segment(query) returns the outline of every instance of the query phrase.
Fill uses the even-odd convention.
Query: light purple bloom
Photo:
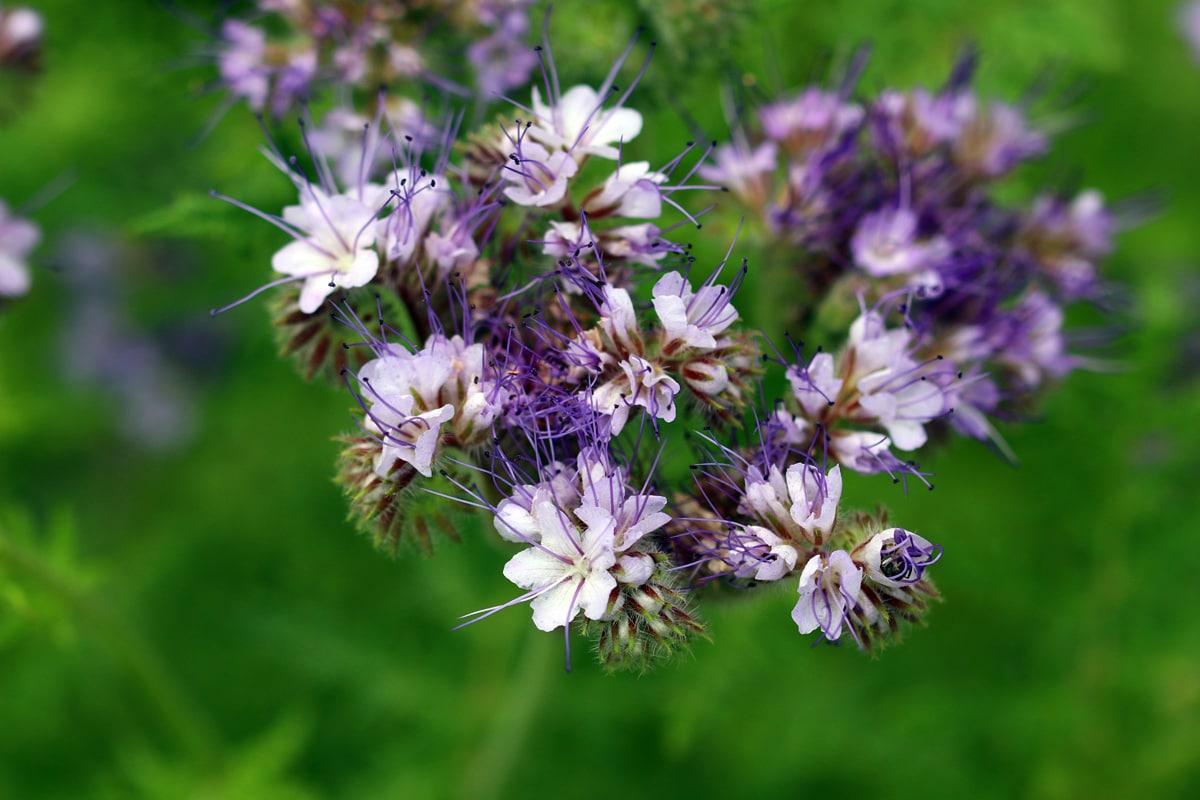
[[[849,624],[849,615],[860,603],[860,590],[864,571],[854,563],[849,553],[842,550],[837,550],[827,556],[820,554],[812,557],[805,566],[801,574],[798,590],[800,598],[792,613],[793,618],[802,634],[807,634],[819,629],[827,640],[832,641],[839,639],[845,626]]]
[[[601,191],[589,196],[583,208],[591,214],[611,214],[621,217],[645,219],[655,219],[662,214],[662,190],[658,187],[668,178],[664,174],[649,170],[649,162],[622,163],[606,181]]]
[[[1192,0],[1179,6],[1177,12],[1177,21],[1179,29],[1192,52],[1193,59],[1200,63],[1200,0]]]
[[[883,327],[882,319],[870,311],[852,323],[849,347],[853,349],[854,374],[850,380],[860,393],[858,404],[860,411],[854,418],[859,421],[877,424],[884,428],[895,446],[903,451],[920,448],[926,441],[924,424],[944,414],[948,408],[947,398],[941,381],[929,379],[931,375],[946,373],[954,375],[954,367],[945,361],[918,363],[909,356],[911,335],[903,329],[888,330]]]
[[[955,153],[967,170],[991,178],[1000,177],[1011,170],[1020,162],[1044,153],[1047,148],[1047,136],[1029,128],[1023,112],[1016,107],[1001,103],[993,103],[985,110],[981,110],[956,143]]]
[[[827,475],[818,468],[806,463],[797,463],[788,467],[785,477],[791,502],[790,514],[794,522],[815,540],[819,541],[833,529],[837,514],[837,508],[842,492],[841,466],[835,465]]]
[[[653,287],[653,306],[663,326],[663,350],[669,352],[680,347],[689,347],[703,350],[716,348],[717,337],[738,319],[738,313],[730,302],[733,292],[727,287],[707,282],[694,292],[686,278],[678,272],[664,274]]]
[[[721,552],[721,559],[732,568],[733,574],[737,577],[767,582],[783,579],[794,570],[799,557],[796,547],[767,528],[755,525],[747,525],[732,533]]]
[[[16,6],[6,11],[0,6],[0,64],[10,64],[33,63],[40,47],[44,31],[44,22],[40,14],[28,7]]]
[[[844,103],[837,94],[814,87],[809,87],[795,97],[763,106],[758,112],[765,134],[769,139],[779,142],[794,141],[801,146],[820,146],[859,125],[864,117],[862,108],[856,105]]]
[[[25,294],[30,289],[31,281],[29,268],[26,262],[29,254],[42,238],[39,228],[28,220],[12,215],[4,201],[0,199],[0,297],[12,297]]]
[[[375,276],[380,264],[380,256],[375,247],[377,226],[376,219],[387,196],[387,190],[381,186],[367,185],[363,193],[331,195],[309,185],[302,193],[300,205],[286,207],[282,219],[296,231],[296,241],[284,246],[272,259],[272,268],[278,272],[304,279],[299,302],[300,311],[312,314],[337,287],[351,288],[367,285]]]
[[[631,355],[617,365],[621,371],[616,377],[604,384],[591,390],[587,395],[591,405],[597,412],[611,415],[611,433],[615,436],[623,429],[628,420],[631,409],[639,406],[645,408],[652,418],[670,422],[676,418],[676,406],[674,399],[680,390],[680,385],[656,364],[636,355]]]
[[[845,382],[835,374],[834,357],[828,353],[822,352],[815,354],[804,369],[794,365],[788,369],[787,376],[795,396],[806,414],[815,419],[819,418],[826,409],[834,404]]]
[[[917,216],[911,209],[901,208],[887,209],[867,214],[859,222],[851,243],[851,248],[856,264],[869,274],[878,277],[900,274],[909,274],[937,266],[949,253],[948,243],[941,237],[918,240]]]
[[[252,108],[258,110],[264,108],[270,89],[270,79],[271,69],[265,63],[265,34],[261,29],[233,19],[225,21],[222,27],[223,48],[218,58],[218,67],[223,81],[234,94],[247,100]]]
[[[432,464],[442,437],[442,426],[447,425],[460,445],[470,445],[486,439],[492,423],[509,397],[507,390],[492,380],[486,369],[486,351],[481,343],[468,345],[461,337],[434,334],[422,349],[414,353],[398,346],[388,345],[379,348],[379,356],[361,369],[357,378],[368,403],[367,428],[381,436],[382,448],[376,467],[378,474],[386,475],[397,459],[407,462],[428,478],[432,475]]]
[[[777,144],[768,140],[752,149],[747,145],[727,144],[717,147],[712,154],[714,164],[700,167],[699,174],[702,178],[724,186],[749,200],[763,199],[765,177],[774,172],[777,165]]]
[[[551,153],[538,143],[527,139],[523,134],[519,134],[510,163],[505,165],[503,176],[510,184],[504,191],[505,196],[518,205],[538,207],[552,206],[560,202],[566,194],[569,179],[577,172],[578,165],[569,153],[558,151]]]
[[[636,137],[642,128],[642,114],[632,109],[619,107],[608,109],[602,109],[604,99],[597,91],[586,85],[578,85],[568,90],[555,102],[544,103],[536,86],[532,91],[532,107],[535,117],[535,124],[530,130],[530,135],[550,147],[570,151],[577,160],[589,155],[615,160],[620,152],[612,144],[627,143]]]

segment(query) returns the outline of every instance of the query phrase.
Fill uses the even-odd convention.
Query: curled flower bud
[[[941,556],[941,547],[932,544],[922,537],[900,528],[890,528],[879,533],[855,550],[855,555],[863,564],[870,579],[884,586],[897,587],[914,584],[921,580],[927,567],[935,563]]]

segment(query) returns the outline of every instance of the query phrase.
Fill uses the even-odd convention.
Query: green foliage
[[[41,530],[28,513],[14,508],[0,509],[0,649],[13,645],[15,639],[23,635],[43,636],[61,645],[69,644],[77,636],[72,604],[76,596],[95,583],[99,576],[95,567],[81,561],[73,521],[62,511],[53,514]]]
[[[197,800],[311,800],[320,796],[291,773],[311,737],[312,721],[296,714],[282,718],[267,730],[238,748],[230,758],[220,764],[198,763],[192,759],[168,757],[146,745],[130,746],[118,755],[118,775],[98,793],[100,797],[177,798],[193,798]]]

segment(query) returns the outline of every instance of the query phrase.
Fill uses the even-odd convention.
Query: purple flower
[[[703,166],[699,169],[699,175],[703,178],[724,186],[744,198],[753,206],[765,201],[767,176],[771,175],[777,167],[777,144],[768,140],[753,148],[735,143],[722,145],[714,149],[712,157],[715,164]]]
[[[1069,301],[1090,296],[1097,284],[1096,264],[1112,250],[1112,238],[1117,226],[1113,214],[1106,208],[1099,191],[1084,191],[1069,203],[1063,197],[1043,196],[1036,200],[1022,232],[1022,244],[1030,251],[1040,270],[1062,296]]]
[[[941,237],[918,239],[918,216],[907,207],[877,211],[866,215],[859,222],[850,244],[855,263],[867,273],[876,277],[915,273],[937,267],[949,254],[949,244]]]
[[[505,22],[494,33],[471,44],[467,50],[467,56],[476,73],[476,83],[479,93],[486,97],[497,95],[515,87],[523,86],[528,80],[531,72],[538,63],[536,53],[522,41],[526,33],[527,23],[524,14],[508,14],[503,17]]]
[[[785,143],[792,152],[818,149],[857,129],[864,117],[863,109],[857,105],[845,103],[839,95],[814,87],[809,87],[795,97],[766,105],[757,110],[767,139]]]
[[[1013,373],[1019,391],[1030,391],[1051,380],[1063,377],[1078,365],[1078,361],[1066,352],[1062,332],[1063,310],[1044,293],[1035,291],[1025,295],[1011,312],[998,317],[991,330],[990,340],[995,349],[995,360]]]
[[[967,173],[993,178],[1000,177],[1010,171],[1022,161],[1044,154],[1047,148],[1047,138],[1044,134],[1030,129],[1023,112],[1014,106],[998,103],[994,103],[985,109],[980,109],[955,143],[955,155]]]

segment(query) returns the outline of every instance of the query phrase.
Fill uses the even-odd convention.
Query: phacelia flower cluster
[[[912,458],[945,429],[998,440],[991,420],[1077,367],[1062,334],[1062,304],[1095,298],[1115,219],[1093,191],[1069,199],[1047,194],[1026,211],[1010,211],[991,199],[990,184],[1049,145],[1014,106],[981,103],[966,87],[962,69],[943,91],[886,92],[869,104],[815,87],[762,107],[756,126],[714,150],[687,143],[666,163],[638,157],[647,122],[636,105],[652,52],[620,87],[616,78],[640,44],[636,38],[600,84],[563,87],[546,35],[534,51],[487,39],[476,44],[506,91],[525,79],[512,64],[536,63],[540,79],[493,121],[468,131],[461,112],[441,118],[387,93],[331,112],[318,124],[302,123],[303,157],[270,156],[294,183],[298,200],[275,214],[249,209],[291,237],[274,256],[275,317],[285,354],[297,356],[305,374],[337,375],[358,400],[358,431],[345,437],[338,478],[350,500],[352,518],[377,544],[394,552],[409,541],[432,553],[439,535],[463,539],[452,513],[474,509],[513,553],[499,570],[514,588],[495,605],[465,615],[463,626],[525,603],[537,629],[588,636],[607,668],[641,668],[707,634],[695,610],[701,599],[745,593],[779,581],[791,587],[791,616],[800,634],[873,651],[923,619],[937,593],[928,574],[942,548],[914,531],[843,506],[844,486],[881,472],[900,482],[929,480]],[[805,271],[785,278],[801,322],[812,323],[825,304],[856,309],[844,319],[821,314],[828,350],[794,343],[784,355],[744,321],[747,262],[697,263],[685,238],[701,227],[690,201],[725,185],[747,203]],[[344,16],[315,17],[305,3],[287,5],[293,22],[331,33],[307,61],[292,52],[296,71],[359,87],[356,63],[330,43],[352,41]],[[523,34],[525,3],[473,4],[476,21],[505,36]],[[256,106],[291,103],[282,74],[245,71],[244,95]],[[368,49],[395,69],[398,37]],[[783,397],[764,396],[775,378]]]

